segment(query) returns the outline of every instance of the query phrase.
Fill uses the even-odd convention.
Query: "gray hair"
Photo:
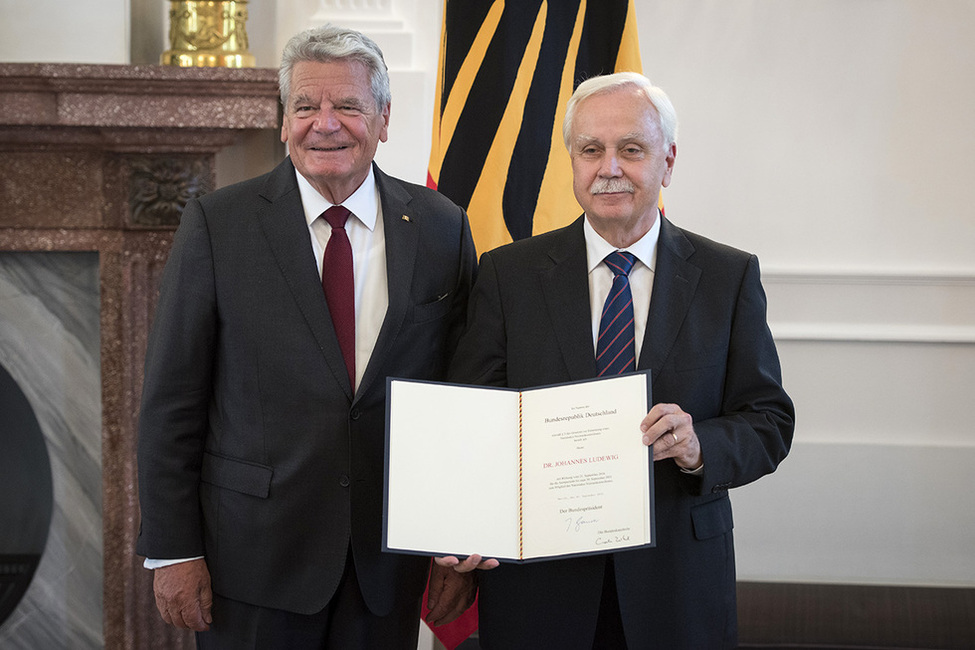
[[[328,24],[323,26],[306,30],[296,35],[289,40],[282,53],[282,61],[279,70],[279,86],[282,104],[286,110],[290,89],[291,75],[295,64],[302,61],[319,62],[325,63],[333,61],[358,61],[367,68],[372,92],[378,110],[382,111],[392,101],[387,67],[381,50],[374,41],[357,31]]]
[[[579,85],[568,102],[563,123],[563,137],[565,145],[569,150],[573,117],[579,103],[593,95],[615,91],[626,85],[636,86],[655,109],[659,118],[659,124],[664,140],[664,146],[667,147],[676,142],[678,129],[676,113],[671,101],[663,90],[653,85],[648,78],[641,74],[633,72],[619,72],[612,74],[592,77]]]

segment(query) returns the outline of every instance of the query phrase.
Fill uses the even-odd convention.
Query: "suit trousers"
[[[627,646],[622,621],[615,574],[615,563],[612,554],[607,556],[599,613],[593,645],[593,650],[627,650]]]
[[[323,610],[315,614],[306,615],[252,605],[214,595],[213,622],[209,631],[196,634],[198,650],[347,650],[380,648],[394,650],[416,650],[420,619],[420,600],[397,605],[389,615],[380,617],[369,611],[362,597],[350,548],[343,576],[335,594]]]

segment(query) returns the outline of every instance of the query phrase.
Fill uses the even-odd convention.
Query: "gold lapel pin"
[[[411,222],[411,218],[407,215],[403,214],[401,218],[405,221],[407,222]]]

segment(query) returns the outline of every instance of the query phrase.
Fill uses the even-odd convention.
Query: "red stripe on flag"
[[[445,646],[446,650],[454,650],[478,629],[479,623],[477,598],[474,602],[462,615],[452,622],[441,626],[428,625],[439,641]],[[427,605],[428,593],[424,591],[421,614],[425,622],[430,611]]]

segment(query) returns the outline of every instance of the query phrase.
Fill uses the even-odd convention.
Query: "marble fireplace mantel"
[[[155,612],[150,575],[133,552],[139,523],[135,454],[136,426],[145,344],[160,275],[184,201],[215,186],[215,153],[233,144],[246,132],[280,127],[276,71],[268,69],[186,69],[157,66],[117,66],[54,64],[0,64],[0,252],[98,252],[100,319],[104,644],[109,649],[193,647],[192,637],[167,628]]]

